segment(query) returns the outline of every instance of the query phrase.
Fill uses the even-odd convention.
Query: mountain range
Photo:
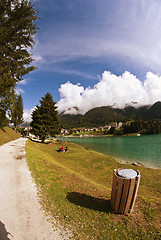
[[[144,106],[136,108],[132,106],[127,106],[123,109],[115,108],[111,106],[107,106],[97,107],[90,110],[83,115],[79,114],[75,115],[65,114],[63,113],[59,114],[60,119],[61,123],[64,128],[68,128],[89,127],[93,127],[104,126],[112,122],[125,122],[129,120],[142,120],[146,121],[151,120],[161,120],[161,101],[157,102],[151,106]]]

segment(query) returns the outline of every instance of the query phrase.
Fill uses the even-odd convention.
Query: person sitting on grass
[[[57,150],[59,151],[57,152],[65,152],[65,150],[63,146]]]
[[[65,148],[65,152],[68,152],[68,147],[66,146]]]
[[[65,149],[62,145],[61,151],[64,152],[65,152]]]

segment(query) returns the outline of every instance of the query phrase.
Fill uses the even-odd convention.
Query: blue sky
[[[40,20],[36,23],[39,29],[35,37],[35,45],[32,51],[35,61],[35,65],[39,69],[25,76],[23,81],[17,87],[17,91],[22,93],[24,104],[24,109],[26,112],[25,119],[28,116],[32,109],[46,92],[50,92],[58,105],[58,110],[68,113],[76,113],[73,107],[78,106],[82,114],[91,108],[103,105],[114,105],[121,107],[132,102],[137,102],[138,105],[145,104],[152,104],[156,101],[161,100],[161,12],[161,1],[157,0],[52,0],[33,0],[34,4],[39,13]]]

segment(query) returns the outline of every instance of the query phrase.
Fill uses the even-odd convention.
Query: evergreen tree
[[[9,120],[6,116],[6,112],[4,110],[0,110],[0,129],[8,125],[9,121]]]
[[[36,32],[36,27],[35,22],[37,18],[37,13],[32,4],[27,0],[17,1],[19,0],[2,0],[0,3],[0,53],[1,51],[0,58],[0,110],[6,111],[8,108],[14,95],[14,90],[16,83],[22,80],[23,75],[24,75],[35,69],[34,67],[30,65],[33,60],[29,50],[34,44],[33,36]]]
[[[40,101],[40,106],[37,105],[35,110],[33,111],[32,116],[32,121],[30,125],[31,125],[32,129],[32,133],[37,136],[39,136],[42,140],[43,143],[47,135],[48,136],[53,136],[56,134],[60,133],[60,125],[58,115],[57,109],[56,105],[55,107],[56,102],[54,102],[51,94],[47,93]]]
[[[14,124],[15,128],[20,124],[23,123],[23,103],[22,96],[20,95],[18,95],[15,100],[12,106],[10,115],[11,117],[11,122]]]

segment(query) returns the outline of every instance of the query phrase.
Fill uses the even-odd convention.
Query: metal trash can
[[[111,196],[111,207],[114,212],[123,214],[132,212],[134,207],[135,202],[137,195],[138,190],[141,176],[139,171],[136,171],[132,169],[115,169],[113,173],[113,180]]]

